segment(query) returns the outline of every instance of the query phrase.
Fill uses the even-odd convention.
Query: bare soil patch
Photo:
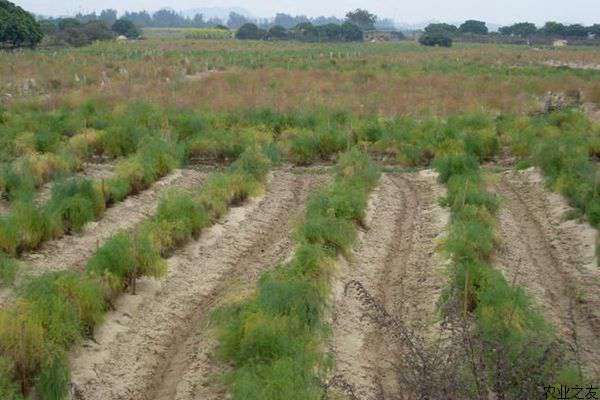
[[[514,284],[523,286],[533,297],[544,314],[555,326],[559,335],[565,342],[573,357],[587,373],[600,378],[600,274],[595,253],[597,233],[590,225],[573,220],[565,220],[565,213],[571,209],[562,197],[545,189],[541,175],[534,168],[521,172],[509,171],[500,175],[494,189],[503,196],[504,202],[499,215],[499,232],[502,243],[495,256],[494,264],[503,271],[507,279]]]
[[[311,190],[325,180],[326,176],[293,174],[289,171],[277,170],[270,176],[265,195],[230,211],[225,219],[202,234],[201,238],[177,252],[168,260],[169,272],[165,281],[144,281],[136,296],[122,295],[114,311],[109,314],[107,320],[96,332],[94,341],[87,341],[72,357],[72,379],[75,399],[92,400],[123,399],[133,400],[180,399],[220,399],[225,397],[222,386],[215,384],[215,375],[221,367],[214,361],[212,356],[216,343],[209,329],[207,316],[211,308],[228,293],[235,293],[235,288],[253,286],[262,271],[282,261],[290,255],[293,249],[291,235],[294,218],[299,213]]]
[[[438,205],[437,198],[444,193],[436,181],[436,175],[429,170],[413,174],[384,174],[370,201],[366,223],[368,227],[360,236],[360,240],[348,260],[342,264],[334,285],[333,340],[331,345],[336,364],[330,391],[351,399],[400,399],[406,393],[400,385],[402,368],[406,367],[408,351],[396,336],[387,334],[385,328],[365,316],[370,307],[380,307],[380,311],[401,322],[406,329],[421,332],[425,338],[433,338],[438,330],[435,306],[444,283],[444,260],[436,251],[437,244],[448,221],[449,213]]]

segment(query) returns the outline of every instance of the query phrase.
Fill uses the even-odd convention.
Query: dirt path
[[[214,340],[203,342],[207,311],[238,282],[252,286],[262,270],[284,260],[292,252],[291,234],[294,218],[300,211],[311,190],[325,180],[325,176],[301,175],[279,170],[270,177],[265,196],[230,211],[225,220],[203,233],[199,241],[191,243],[168,260],[169,270],[167,278],[163,282],[149,281],[144,282],[137,296],[123,295],[116,308],[95,335],[96,342],[88,341],[72,358],[72,380],[76,399],[97,400],[121,399],[136,400],[211,398],[224,398],[218,387],[207,387],[205,383],[215,367],[208,354],[214,345]]]
[[[334,287],[334,303],[332,351],[336,358],[336,367],[333,380],[333,391],[340,391],[350,399],[370,400],[375,399],[401,399],[403,390],[400,384],[402,368],[408,361],[407,349],[370,318],[365,318],[372,307],[383,307],[386,313],[403,324],[407,329],[423,332],[425,337],[432,337],[436,331],[435,305],[445,281],[443,277],[444,261],[435,251],[439,239],[448,221],[448,213],[438,205],[436,200],[444,191],[436,182],[434,174],[429,171],[422,171],[415,174],[385,174],[373,194],[369,206],[367,220],[368,230],[363,233],[348,262],[342,266]]]
[[[558,333],[565,341],[573,355],[592,376],[600,377],[600,275],[595,256],[596,231],[588,225],[564,220],[564,213],[570,209],[563,198],[544,189],[541,176],[534,169],[521,172],[509,171],[501,174],[495,188],[505,200],[499,215],[499,232],[502,242],[494,261],[496,266],[502,270],[509,281],[524,287],[534,298],[546,317],[554,324]]]
[[[107,209],[101,220],[88,223],[80,234],[72,235],[66,235],[61,238],[44,243],[41,248],[33,252],[23,254],[21,258],[23,262],[17,278],[17,283],[28,277],[41,275],[43,273],[68,269],[77,270],[83,269],[87,260],[92,256],[95,250],[118,231],[132,228],[154,213],[161,195],[168,188],[176,186],[190,189],[199,186],[206,177],[206,173],[194,170],[178,170],[158,181],[150,188],[134,196],[130,196],[126,199]],[[8,288],[3,288],[0,292],[0,306],[10,300],[14,292]]]

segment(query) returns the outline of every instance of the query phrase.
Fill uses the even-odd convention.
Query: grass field
[[[121,399],[323,399],[411,398],[501,399],[547,398],[551,387],[597,385],[600,378],[600,276],[596,252],[600,222],[600,123],[591,111],[600,109],[600,51],[594,48],[533,49],[523,46],[459,44],[449,49],[426,48],[413,43],[312,44],[289,42],[240,42],[214,30],[151,29],[146,40],[121,43],[98,43],[84,48],[0,53],[0,355],[0,397],[12,400],[76,398],[90,400]],[[580,94],[582,106],[541,113],[547,92]]]

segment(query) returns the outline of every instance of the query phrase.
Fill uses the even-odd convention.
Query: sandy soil
[[[555,60],[549,60],[542,63],[546,66],[555,67],[568,67],[573,69],[596,70],[600,70],[600,64],[594,64],[579,62],[566,62]]]
[[[534,168],[522,172],[508,171],[502,174],[494,188],[504,197],[504,203],[500,212],[498,229],[502,243],[495,257],[494,264],[502,270],[510,281],[525,288],[534,298],[544,314],[553,324],[583,368],[593,376],[600,377],[600,279],[600,273],[595,255],[596,230],[587,224],[565,219],[564,214],[571,209],[562,197],[544,189],[541,175]]]
[[[88,223],[81,233],[74,235],[66,235],[61,238],[46,242],[36,252],[24,253],[21,258],[23,262],[17,278],[17,284],[24,279],[31,276],[36,276],[46,272],[70,269],[75,270],[82,270],[85,266],[86,261],[92,256],[96,249],[117,232],[121,230],[131,229],[154,213],[158,204],[161,194],[168,188],[176,186],[190,189],[201,185],[206,176],[205,172],[193,170],[178,170],[158,181],[148,189],[128,198],[107,209],[101,220]],[[10,288],[5,288],[0,291],[0,306],[10,300],[14,293]]]
[[[431,337],[437,330],[435,305],[445,281],[443,277],[444,261],[436,252],[436,247],[448,221],[449,213],[438,205],[436,200],[444,191],[436,182],[435,174],[429,171],[422,171],[416,174],[385,174],[371,197],[366,221],[368,228],[362,235],[349,260],[343,263],[334,284],[333,340],[331,345],[336,365],[333,378],[330,383],[330,392],[349,399],[401,399],[405,391],[399,386],[401,370],[408,362],[410,357],[404,345],[397,340],[399,336],[390,334],[372,318],[364,318],[373,311],[383,313],[401,322],[405,328],[423,333],[425,337]]]
[[[310,191],[327,177],[295,174],[288,171],[277,170],[269,179],[264,197],[251,200],[241,207],[232,209],[225,219],[203,233],[200,239],[187,245],[168,260],[169,272],[165,280],[159,281],[146,280],[138,288],[138,296],[122,295],[114,311],[109,314],[105,323],[97,330],[94,341],[87,341],[71,357],[74,399],[98,400],[121,399],[135,400],[166,399],[224,398],[222,388],[217,385],[207,386],[207,382],[213,382],[217,366],[210,357],[215,345],[214,339],[205,330],[208,312],[212,306],[239,284],[253,286],[261,271],[289,257],[293,247],[290,237],[294,218],[300,211]]]

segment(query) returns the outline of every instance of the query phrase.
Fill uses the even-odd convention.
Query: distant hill
[[[252,17],[252,14],[247,10],[243,8],[239,7],[224,8],[222,7],[204,7],[202,8],[194,8],[186,10],[181,11],[180,14],[186,17],[193,18],[197,14],[202,14],[205,20],[216,17],[222,19],[226,21],[231,11],[243,15],[247,17]]]

